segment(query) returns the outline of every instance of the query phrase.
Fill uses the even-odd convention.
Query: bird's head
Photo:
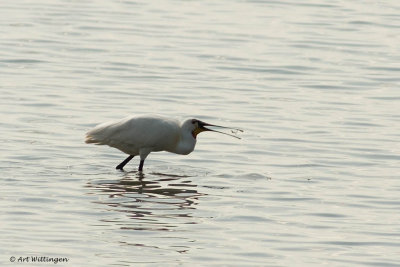
[[[231,129],[237,131],[243,131],[239,129],[234,129],[227,127],[215,125],[207,123],[204,122],[197,119],[189,119],[184,122],[182,127],[188,130],[192,133],[193,138],[197,139],[196,138],[199,133],[206,131],[211,131],[216,132],[234,137],[239,139],[241,138],[230,134],[229,134],[215,130],[208,128],[205,126],[214,127],[224,128]]]

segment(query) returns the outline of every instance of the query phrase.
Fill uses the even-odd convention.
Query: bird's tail
[[[104,135],[105,131],[104,132],[104,127],[101,127],[101,124],[90,131],[86,133],[85,143],[90,144],[96,144],[100,145],[104,144],[104,139],[105,139]]]
[[[100,142],[101,141],[97,139],[89,133],[86,134],[85,143],[89,144],[93,143],[94,144],[99,144]]]
[[[92,144],[104,145],[105,144],[109,141],[109,137],[113,134],[112,128],[110,128],[110,123],[108,122],[109,123],[104,123],[97,126],[88,132],[86,134],[85,143]]]

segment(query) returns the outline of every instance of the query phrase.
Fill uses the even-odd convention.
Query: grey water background
[[[162,1],[23,0],[0,2],[0,88],[1,92],[0,185],[0,266],[55,265],[10,262],[10,257],[43,256],[68,258],[70,262],[56,264],[64,266],[218,265],[229,266],[400,266],[400,104],[400,1],[300,1],[244,1]],[[156,113],[180,119],[194,117],[212,123],[245,129],[241,140],[213,133],[200,133],[195,151],[187,157],[166,153],[152,153],[147,160],[143,174],[137,173],[137,158],[128,164],[124,173],[113,169],[126,156],[113,148],[83,144],[84,134],[97,123],[142,113]]]

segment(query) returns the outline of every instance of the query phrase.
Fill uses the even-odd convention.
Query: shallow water
[[[0,20],[1,160],[0,266],[17,266],[19,257],[36,256],[68,258],[69,262],[56,265],[83,266],[192,265],[281,266],[399,266],[400,232],[399,168],[400,152],[400,64],[400,25],[399,4],[395,1],[380,3],[373,1],[212,1],[192,2],[160,1],[153,5],[145,1],[42,1],[10,1],[2,4]],[[123,173],[114,169],[126,156],[113,148],[85,145],[83,141],[84,133],[99,122],[142,113],[156,113],[178,118],[194,117],[212,123],[242,128],[241,140],[213,133],[202,133],[193,154],[182,156],[165,153],[152,153],[146,161],[143,175],[135,171],[139,160],[134,158]],[[9,262],[13,255],[17,262]]]

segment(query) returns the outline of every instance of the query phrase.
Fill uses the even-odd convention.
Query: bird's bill
[[[199,124],[199,128],[198,128],[199,133],[205,131],[211,131],[223,134],[239,139],[241,139],[240,137],[230,134],[223,132],[208,128],[205,126],[213,127],[229,129],[233,132],[239,132],[237,131],[243,132],[243,130],[236,128],[227,127],[223,126],[216,125],[203,122],[200,122]]]

